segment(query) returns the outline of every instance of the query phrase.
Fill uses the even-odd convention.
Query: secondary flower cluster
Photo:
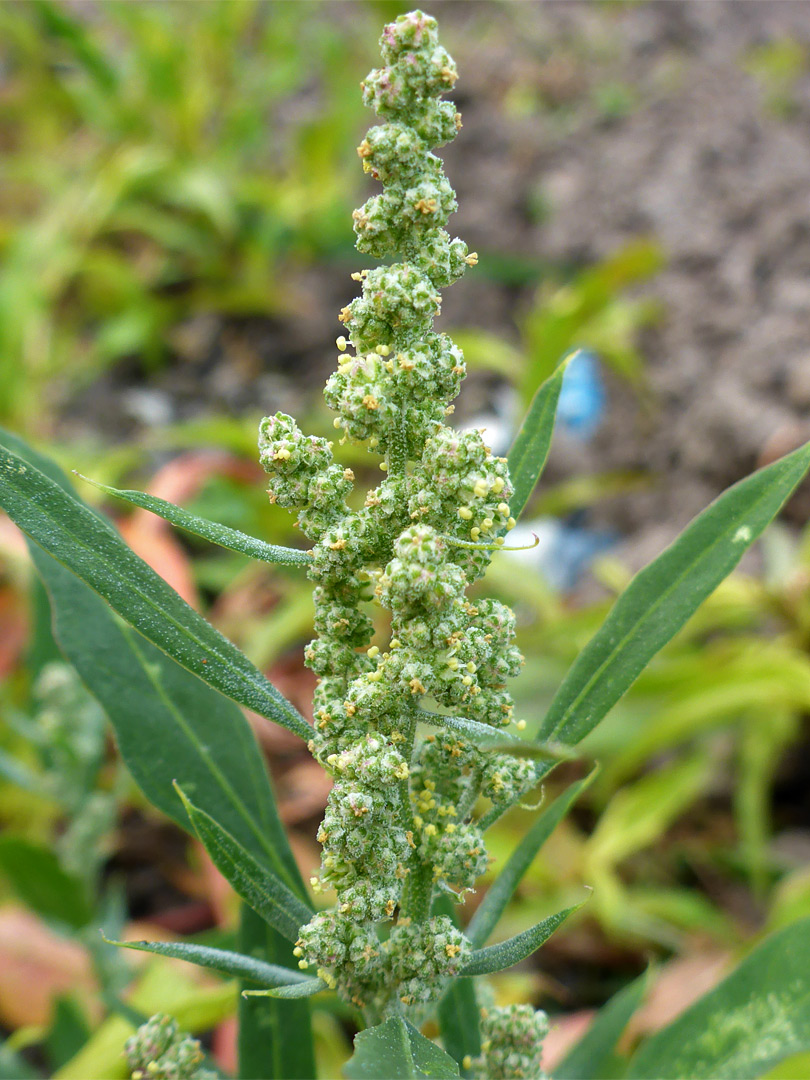
[[[381,1013],[393,997],[409,1007],[425,1005],[435,998],[435,988],[445,978],[458,974],[469,958],[472,946],[446,916],[433,917],[422,923],[416,923],[405,917],[400,918],[383,942],[372,925],[358,922],[332,911],[318,914],[301,931],[295,953],[307,957],[304,966],[315,965],[319,976],[330,986],[341,988],[345,996],[359,1008]]]
[[[158,1013],[137,1029],[136,1033],[126,1041],[124,1049],[132,1080],[216,1080],[217,1073],[199,1067],[205,1056],[198,1041],[179,1031],[177,1023],[172,1017]]]
[[[542,1043],[548,1033],[548,1020],[545,1013],[528,1005],[513,1005],[482,1010],[482,1055],[473,1061],[465,1063],[480,1080],[548,1080],[542,1069]]]
[[[305,661],[318,677],[311,750],[335,780],[319,835],[324,854],[316,889],[334,889],[338,905],[301,928],[297,949],[302,969],[314,967],[326,982],[373,1017],[403,1006],[418,1009],[439,996],[446,977],[461,970],[471,945],[447,918],[430,917],[434,888],[469,889],[488,864],[482,834],[470,818],[478,795],[510,801],[533,785],[531,762],[481,751],[454,733],[417,738],[417,708],[425,699],[445,711],[497,728],[511,723],[513,708],[505,683],[523,662],[514,644],[514,616],[496,600],[469,600],[465,591],[485,570],[500,539],[514,524],[508,505],[512,491],[505,459],[493,457],[480,432],[459,433],[443,425],[466,370],[461,350],[431,327],[440,306],[439,290],[459,277],[477,258],[443,229],[456,200],[432,149],[453,138],[461,122],[452,104],[439,99],[456,81],[455,63],[438,43],[436,21],[416,10],[386,27],[381,38],[384,66],[365,79],[364,98],[385,122],[371,130],[358,148],[364,167],[384,188],[353,215],[359,251],[400,261],[354,274],[363,292],[340,313],[349,337],[338,337],[338,367],[324,390],[343,440],[360,441],[380,457],[385,477],[357,510],[349,505],[355,476],[334,462],[331,443],[304,435],[291,418],[280,413],[261,422],[260,451],[272,501],[298,512],[298,524],[311,539],[316,638],[306,647]],[[389,629],[374,643],[373,603]]]

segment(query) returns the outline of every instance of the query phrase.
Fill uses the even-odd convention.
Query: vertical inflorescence
[[[460,433],[443,424],[466,370],[460,349],[431,326],[440,306],[439,289],[457,280],[478,258],[443,228],[457,203],[434,150],[454,137],[461,123],[452,103],[440,100],[457,79],[454,61],[438,43],[436,20],[416,10],[385,27],[381,41],[384,64],[363,82],[363,99],[384,121],[370,130],[358,149],[365,171],[384,185],[354,216],[358,250],[394,262],[355,274],[363,292],[340,313],[348,337],[338,337],[338,366],[324,392],[344,439],[363,442],[380,457],[385,480],[367,494],[361,510],[348,508],[354,475],[333,462],[331,443],[303,435],[290,417],[278,413],[261,424],[260,449],[272,501],[299,512],[299,524],[312,542],[316,637],[306,649],[306,662],[318,677],[312,751],[335,780],[318,838],[323,846],[322,870],[314,886],[337,891],[337,907],[317,915],[301,930],[298,955],[369,1016],[435,999],[445,977],[461,970],[471,945],[448,919],[429,915],[435,889],[468,889],[488,865],[482,834],[469,818],[479,792],[496,801],[512,799],[534,782],[531,763],[482,751],[447,731],[416,740],[416,708],[426,698],[445,711],[497,727],[511,723],[512,703],[504,683],[520,669],[512,612],[494,599],[470,601],[465,590],[485,571],[497,539],[515,524],[509,512],[510,482],[505,459],[493,457],[479,431]],[[388,643],[372,644],[374,626],[366,610],[375,602],[391,615]]]

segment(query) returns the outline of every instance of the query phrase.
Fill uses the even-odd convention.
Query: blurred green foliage
[[[376,19],[374,5],[357,5],[349,22],[324,3],[263,4],[254,0],[69,5],[52,0],[0,5],[0,123],[3,161],[0,194],[0,257],[4,264],[0,293],[0,419],[21,424],[40,417],[67,380],[86,379],[123,356],[154,366],[167,358],[173,328],[194,314],[268,315],[285,310],[285,268],[350,248],[348,224],[360,178],[352,147],[363,120],[355,74],[369,59],[357,43],[373,42],[376,34],[358,32],[357,20]]]

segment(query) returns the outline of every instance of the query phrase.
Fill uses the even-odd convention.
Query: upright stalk
[[[430,915],[435,889],[469,890],[488,864],[482,833],[469,819],[479,788],[496,802],[510,799],[534,782],[531,762],[483,753],[453,733],[416,738],[415,707],[426,697],[444,709],[498,727],[511,723],[512,703],[504,683],[523,660],[513,644],[514,615],[496,600],[468,601],[465,590],[487,567],[495,540],[513,526],[508,503],[511,492],[506,460],[493,457],[480,432],[459,433],[443,424],[465,373],[463,354],[450,338],[431,329],[440,307],[440,292],[478,262],[462,240],[451,238],[444,228],[457,201],[434,149],[454,138],[462,123],[453,105],[441,99],[458,78],[453,60],[438,43],[436,20],[416,10],[385,27],[380,41],[384,64],[362,83],[364,100],[384,121],[371,128],[357,150],[365,170],[384,187],[353,214],[358,250],[387,263],[352,274],[363,290],[339,315],[348,336],[338,337],[338,367],[324,389],[338,431],[378,456],[385,477],[356,512],[345,503],[355,475],[334,462],[331,443],[303,435],[291,417],[279,413],[261,422],[260,447],[273,501],[298,510],[300,527],[312,538],[316,637],[306,649],[306,661],[319,678],[315,699],[315,729],[309,748],[335,780],[319,835],[324,857],[314,888],[335,890],[338,903],[301,928],[297,951],[301,960],[369,1017],[407,1009],[415,1016],[440,994],[444,978],[461,970],[472,946],[448,917]],[[372,643],[374,624],[365,611],[369,587],[375,602],[390,612],[390,640]]]

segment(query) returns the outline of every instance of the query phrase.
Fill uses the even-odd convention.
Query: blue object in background
[[[510,532],[507,543],[511,546],[531,545],[535,535],[540,543],[524,551],[506,552],[509,558],[532,567],[541,573],[550,587],[557,592],[566,593],[574,589],[596,556],[612,547],[619,537],[613,532],[592,529],[586,526],[584,514],[575,513],[566,520],[551,518],[539,518],[526,522],[521,522]]]
[[[556,420],[573,436],[584,441],[589,440],[599,428],[605,413],[606,393],[598,360],[594,353],[580,349],[571,360],[563,377]]]

